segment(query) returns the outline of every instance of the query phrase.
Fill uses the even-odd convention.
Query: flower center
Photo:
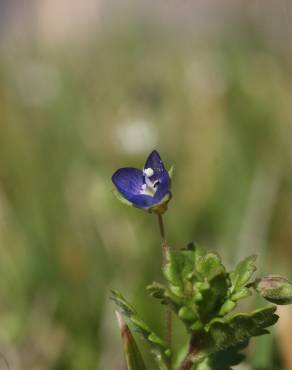
[[[144,178],[145,182],[142,186],[140,194],[151,196],[153,197],[155,195],[159,182],[158,180],[154,181],[151,181],[150,176],[151,178],[154,174],[154,170],[151,168],[147,168],[143,170]]]

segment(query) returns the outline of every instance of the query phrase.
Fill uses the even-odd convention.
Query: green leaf
[[[245,356],[241,353],[239,353],[237,349],[231,348],[229,349],[224,351],[220,351],[209,357],[209,361],[212,370],[231,370],[231,366],[235,366],[239,364],[244,360]]]
[[[244,287],[240,289],[239,290],[232,293],[231,298],[234,302],[238,302],[236,301],[249,297],[252,293],[250,289],[246,287]]]
[[[170,284],[180,288],[183,292],[185,283],[190,280],[198,274],[197,268],[196,267],[206,253],[203,249],[199,248],[193,244],[189,244],[188,249],[183,249],[179,251],[168,251],[166,258],[166,263],[164,269],[164,273],[165,277]]]
[[[167,255],[166,264],[164,270],[164,274],[168,283],[167,287],[154,282],[149,288],[150,294],[156,298],[160,299],[163,304],[167,303],[184,323],[190,332],[196,331],[202,331],[203,324],[209,322],[220,310],[222,306],[227,299],[230,285],[230,281],[219,256],[214,253],[208,253],[194,244],[189,244],[187,249],[183,249],[179,251],[169,251]]]
[[[224,316],[230,312],[235,308],[236,304],[234,301],[230,300],[226,300],[222,306],[221,307],[219,312],[219,316]]]
[[[199,274],[203,277],[208,280],[211,280],[218,275],[223,274],[225,273],[225,269],[223,265],[219,256],[213,253],[207,253],[206,255],[198,259],[196,265],[196,269]]]
[[[228,291],[230,284],[230,282],[227,274],[221,273],[216,276],[209,282],[210,288],[201,292],[202,294],[202,300],[199,304],[198,309],[201,321],[207,324],[214,316],[219,315],[222,307],[225,303],[228,298]]]
[[[169,283],[174,286],[178,288],[178,292],[183,294],[184,288],[184,283],[187,278],[188,274],[189,274],[194,270],[193,251],[168,251],[166,258],[166,263],[164,269],[164,274]]]
[[[232,348],[225,351],[220,351],[214,354],[209,356],[194,369],[197,370],[232,370],[232,367],[237,365],[241,363],[244,359],[245,357],[243,354],[239,353],[237,349]]]
[[[112,295],[111,299],[115,302],[119,311],[126,317],[129,323],[133,329],[141,334],[143,338],[147,341],[151,348],[159,365],[160,369],[166,370],[167,368],[166,364],[169,362],[171,354],[164,341],[156,334],[152,331],[149,327],[138,315],[136,311],[133,306],[129,304],[121,294],[121,293],[116,290],[112,290]]]
[[[246,356],[238,352],[243,349],[248,343],[244,343],[244,344],[239,346],[230,348],[227,350],[217,352],[207,357],[197,365],[193,366],[193,370],[232,370],[231,366],[235,366],[241,363]]]
[[[227,319],[214,319],[211,323],[209,329],[209,334],[211,339],[210,344],[214,351],[216,350],[225,350],[248,340],[252,337],[269,333],[269,331],[265,329],[273,325],[277,322],[278,316],[274,313],[277,307],[273,306],[257,310],[249,314],[237,314]]]
[[[154,282],[146,288],[146,289],[151,293],[149,294],[155,298],[163,300],[166,288],[165,286],[156,282]]]
[[[230,273],[231,286],[230,291],[230,296],[233,301],[237,301],[241,299],[245,298],[251,294],[249,289],[246,286],[246,285],[256,270],[254,263],[257,257],[256,254],[248,257],[239,263],[235,269],[235,270]]]
[[[190,370],[231,370],[231,366],[235,366],[242,362],[245,356],[241,352],[248,344],[248,340],[234,346],[230,347],[224,350],[220,350],[212,348],[207,348],[203,341],[201,344],[204,349],[200,350],[193,355],[189,357],[190,361],[194,364],[193,365]]]
[[[120,328],[123,345],[123,348],[126,360],[127,368],[129,370],[146,370],[146,366],[145,365],[141,354],[139,350],[135,340],[129,328],[118,311],[116,311],[118,323]]]

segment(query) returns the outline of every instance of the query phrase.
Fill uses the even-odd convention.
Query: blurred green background
[[[146,294],[144,287],[154,280],[161,281],[159,235],[156,217],[121,205],[112,194],[111,174],[119,167],[130,166],[142,167],[149,152],[156,147],[168,167],[174,165],[173,198],[165,218],[167,237],[172,247],[180,247],[192,240],[221,253],[229,268],[248,254],[259,254],[258,265],[261,272],[292,276],[292,47],[292,20],[288,1],[271,2],[191,1],[99,1],[20,1],[0,2],[0,316],[0,353],[8,360],[10,370],[51,370],[125,369],[120,338],[109,293],[111,286],[120,289],[136,306],[141,315],[158,333],[163,333],[163,309]],[[238,369],[275,370],[292,370],[292,310],[280,309],[281,319],[272,336],[259,339],[251,343],[245,364]],[[176,322],[175,342],[178,347],[185,338],[183,330]],[[264,303],[250,298],[248,309]],[[0,369],[7,370],[6,362],[0,357]],[[149,357],[149,369],[156,369]]]

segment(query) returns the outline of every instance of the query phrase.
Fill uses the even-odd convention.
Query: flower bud
[[[286,305],[292,303],[292,283],[287,279],[281,276],[269,275],[262,278],[257,279],[253,284],[251,284],[260,295],[267,300],[278,305]]]

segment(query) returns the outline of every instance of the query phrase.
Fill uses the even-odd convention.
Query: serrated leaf
[[[164,268],[164,274],[168,282],[173,285],[179,288],[182,293],[184,289],[184,282],[189,274],[194,271],[194,253],[191,251],[169,251],[167,254],[165,267]]]
[[[213,253],[207,253],[207,254],[199,259],[196,264],[196,269],[198,273],[206,279],[211,280],[216,276],[220,274],[224,274],[225,273],[225,269],[223,265],[219,256]]]
[[[152,284],[148,289],[154,297],[160,299],[162,303],[168,303],[173,310],[184,323],[189,331],[194,331],[194,328],[201,328],[203,323],[207,323],[219,312],[227,297],[230,285],[229,275],[227,274],[219,256],[213,253],[208,253],[202,249],[190,243],[187,249],[168,252],[166,264],[164,270],[164,274],[168,282],[168,286],[163,286],[157,283]]]
[[[123,343],[123,348],[125,356],[127,367],[128,370],[146,370],[146,366],[145,365],[141,354],[134,338],[129,328],[123,319],[119,312],[116,312],[119,325],[121,333],[121,335]]]
[[[278,317],[275,313],[276,307],[270,307],[257,310],[249,314],[237,314],[227,319],[216,319],[212,321],[209,328],[209,332],[211,339],[211,346],[220,350],[224,350],[237,345],[248,340],[252,337],[266,334],[269,332],[265,329],[277,323]]]
[[[224,351],[219,351],[215,353],[210,355],[198,364],[193,367],[193,370],[232,370],[232,366],[235,366],[241,363],[245,357],[242,353],[238,352],[245,347],[247,343],[240,346],[230,348]]]
[[[258,309],[252,312],[251,317],[254,323],[254,325],[260,326],[264,328],[269,327],[273,325],[277,322],[279,317],[275,313],[278,307],[274,306],[269,306],[271,307],[261,308],[263,309]]]
[[[177,296],[181,298],[187,297],[191,297],[193,293],[193,281],[198,280],[196,268],[195,268],[197,256],[197,250],[182,250],[178,251],[168,251],[167,256],[166,263],[164,269],[164,274],[166,279],[168,283],[168,291]]]
[[[158,335],[153,332],[150,328],[138,315],[134,307],[126,301],[126,300],[121,294],[121,293],[115,290],[112,290],[112,295],[111,299],[114,301],[117,306],[119,311],[124,315],[133,329],[141,334],[143,338],[147,341],[151,348],[159,365],[160,369],[164,370],[168,367],[165,365],[169,362],[170,356],[170,351],[167,347],[164,341]]]
[[[228,275],[223,273],[214,277],[209,283],[210,284],[210,288],[201,292],[202,296],[202,300],[199,304],[198,308],[201,321],[207,323],[215,316],[220,312],[222,305],[226,302],[228,293],[229,286],[229,282]]]
[[[165,299],[165,295],[166,287],[163,285],[156,282],[153,282],[153,283],[147,286],[146,288],[150,295],[151,296],[162,301],[160,302],[163,304],[167,304],[167,300]]]
[[[232,300],[236,301],[243,298],[247,297],[249,294],[249,290],[246,285],[256,270],[254,263],[257,257],[256,254],[248,257],[242,261],[236,266],[235,270],[230,273],[231,286],[230,291]]]

